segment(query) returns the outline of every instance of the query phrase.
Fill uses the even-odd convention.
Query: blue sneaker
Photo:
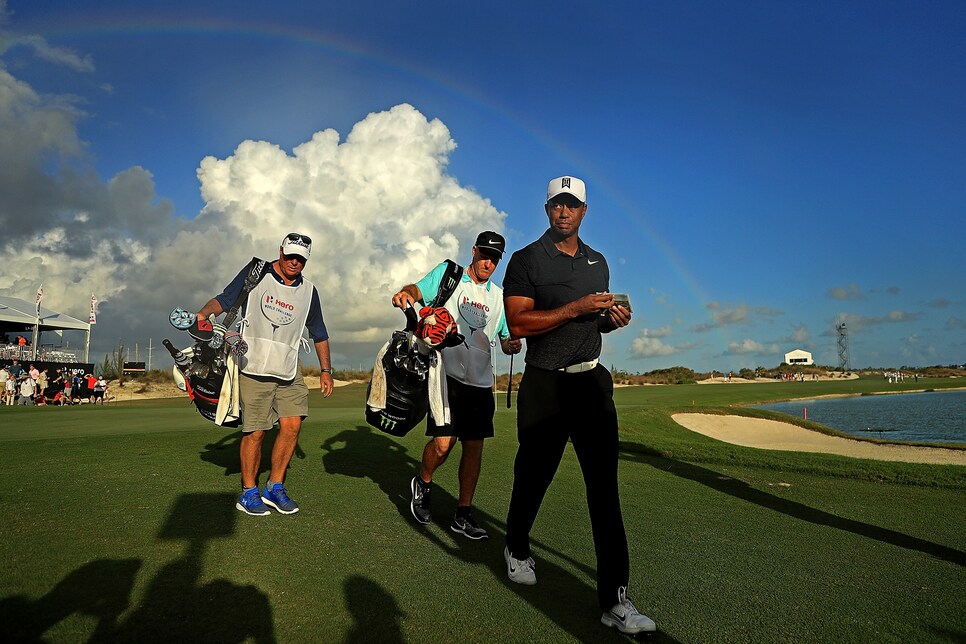
[[[275,483],[271,489],[266,486],[262,494],[261,499],[264,503],[283,514],[293,514],[299,511],[299,507],[297,503],[290,499],[284,486],[280,483]]]
[[[262,498],[259,496],[257,487],[244,491],[236,504],[237,509],[250,515],[258,516],[262,516],[270,514],[269,508],[262,502]]]

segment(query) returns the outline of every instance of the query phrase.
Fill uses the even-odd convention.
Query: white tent
[[[12,297],[0,296],[0,333],[21,332],[32,331],[32,361],[37,359],[36,351],[39,345],[40,335],[43,331],[81,330],[85,331],[85,342],[83,362],[88,362],[90,341],[90,324],[77,319],[41,306],[39,318],[36,314],[36,305],[24,300]]]

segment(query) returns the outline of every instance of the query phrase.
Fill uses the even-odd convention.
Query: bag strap
[[[463,272],[463,268],[451,259],[446,259],[446,268],[436,295],[432,302],[426,304],[433,307],[442,306],[450,298],[455,291],[461,279]]]
[[[231,326],[238,314],[243,303],[247,298],[249,294],[259,283],[265,275],[268,262],[257,258],[253,257],[248,267],[248,274],[246,278],[241,291],[226,316],[223,323],[226,328]]]

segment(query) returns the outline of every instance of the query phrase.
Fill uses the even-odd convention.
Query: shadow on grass
[[[322,445],[324,466],[327,473],[370,480],[377,485],[400,516],[400,521],[420,537],[427,539],[443,551],[467,564],[488,568],[496,580],[528,602],[578,641],[625,641],[625,637],[600,625],[595,587],[552,561],[554,557],[564,560],[589,578],[595,578],[595,570],[563,553],[536,541],[532,541],[539,580],[537,586],[522,586],[508,580],[503,555],[506,522],[478,509],[474,510],[475,518],[490,532],[491,538],[475,542],[449,530],[449,525],[459,501],[437,482],[433,488],[433,522],[447,538],[415,522],[410,509],[410,482],[420,466],[420,461],[409,454],[408,450],[384,434],[379,433],[366,426],[359,426],[328,438]],[[668,634],[658,632],[649,640],[656,642],[675,642]],[[452,453],[450,459],[455,461],[448,467],[455,469],[458,465],[459,453]],[[437,596],[445,597],[452,590],[448,587],[437,589]]]
[[[966,566],[966,553],[949,547],[885,528],[835,515],[797,502],[784,499],[753,487],[742,481],[693,464],[637,451],[634,444],[621,443],[620,459],[645,464],[678,477],[685,478],[726,494],[813,524],[831,527],[902,548],[919,551],[928,555],[962,566]]]
[[[394,597],[373,580],[360,576],[352,576],[345,581],[343,588],[346,606],[354,621],[343,641],[347,644],[365,644],[373,642],[392,644],[405,642],[399,621],[406,615],[399,607]]]
[[[224,477],[240,474],[240,464],[239,451],[242,434],[241,430],[235,430],[213,443],[206,444],[200,454],[201,460],[215,465],[224,468]],[[259,474],[271,470],[271,454],[278,432],[277,428],[268,431],[263,441],[261,460],[259,466]],[[307,455],[297,442],[293,458],[305,459]]]
[[[140,600],[131,612],[131,596],[142,561],[137,559],[99,560],[85,564],[69,574],[44,596],[34,602],[21,595],[0,600],[0,615],[5,641],[30,642],[44,641],[44,633],[74,614],[88,617],[96,621],[89,641],[166,641],[275,642],[272,611],[266,595],[253,586],[240,586],[222,578],[200,584],[205,543],[211,539],[227,537],[234,533],[234,496],[222,494],[185,494],[177,499],[158,537],[162,540],[182,540],[186,542],[184,555],[163,566],[148,584]]]
[[[0,621],[3,625],[4,639],[9,642],[43,642],[43,633],[74,614],[89,618],[95,622],[92,641],[109,639],[116,632],[118,617],[129,608],[131,590],[143,561],[136,559],[98,560],[87,563],[71,572],[42,597],[33,602],[23,595],[12,596],[0,600]]]

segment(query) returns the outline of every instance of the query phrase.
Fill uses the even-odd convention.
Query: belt
[[[599,364],[599,359],[593,359],[593,360],[572,365],[557,370],[568,373],[582,373],[593,369]]]

